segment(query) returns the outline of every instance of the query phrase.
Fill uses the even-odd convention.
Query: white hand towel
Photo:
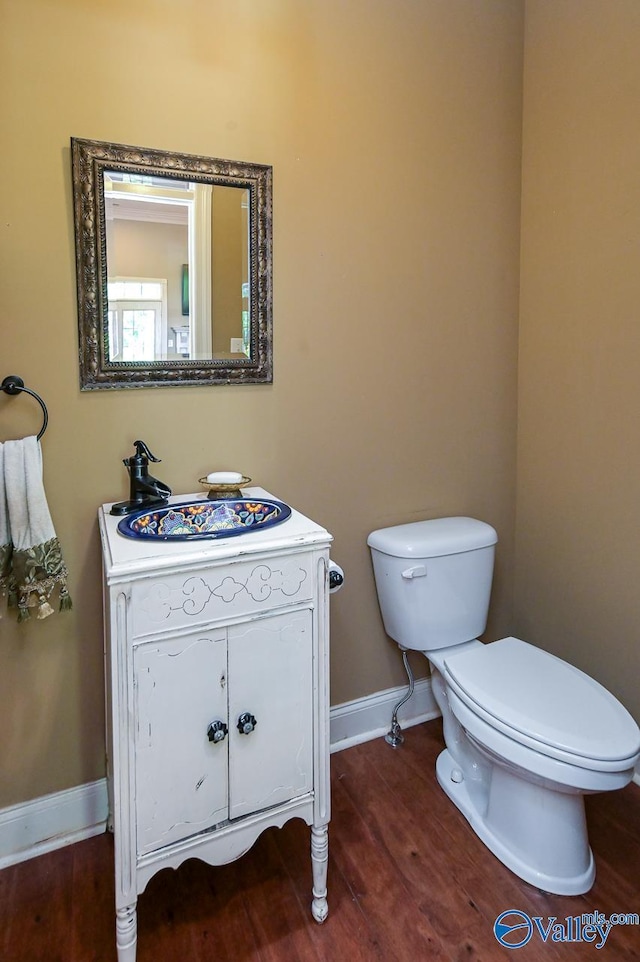
[[[72,607],[66,586],[67,572],[49,510],[43,485],[41,447],[35,435],[20,440],[4,442],[3,449],[3,476],[10,543],[12,548],[8,581],[10,604],[18,607],[18,620],[22,621],[30,616],[29,608],[37,608],[37,618],[43,618],[54,612],[48,601],[55,588],[59,587],[61,610]],[[0,526],[3,511],[0,503]]]
[[[8,512],[5,489],[4,476],[4,445],[0,443],[0,599],[8,591],[11,579],[11,559],[13,547],[11,541]]]

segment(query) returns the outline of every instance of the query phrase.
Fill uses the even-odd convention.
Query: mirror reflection
[[[77,139],[72,140],[80,344],[81,387],[88,388],[194,383],[221,383],[271,381],[271,168]]]
[[[248,191],[244,188],[231,187],[106,171],[104,178],[107,269],[108,331],[108,361],[170,361],[250,356],[250,315]]]

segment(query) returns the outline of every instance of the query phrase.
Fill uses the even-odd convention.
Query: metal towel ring
[[[48,424],[48,413],[47,408],[42,398],[35,392],[24,386],[24,382],[22,378],[18,376],[11,375],[4,378],[0,386],[0,390],[9,395],[15,395],[21,393],[26,393],[33,397],[40,404],[43,414],[43,425],[37,436],[37,440],[41,439],[45,432]]]

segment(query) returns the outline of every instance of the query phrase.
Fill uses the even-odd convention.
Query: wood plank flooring
[[[593,944],[544,941],[536,934],[519,950],[500,947],[492,932],[496,916],[510,908],[559,921],[588,912],[640,912],[640,789],[636,786],[586,799],[591,841],[597,865],[596,886],[586,896],[567,898],[545,894],[517,879],[488,852],[435,782],[434,764],[443,742],[439,720],[406,730],[405,746],[394,751],[381,739],[332,755],[333,817],[330,829],[329,918],[321,927],[312,920],[309,909],[311,881],[308,828],[298,820],[265,832],[251,851],[235,863],[215,869],[193,859],[176,871],[166,869],[152,879],[138,902],[138,962],[424,962],[475,962],[510,958],[519,962],[583,962],[587,959],[640,960],[640,926],[621,925],[613,927],[601,951]],[[115,962],[112,837],[106,834],[0,871],[0,962]]]

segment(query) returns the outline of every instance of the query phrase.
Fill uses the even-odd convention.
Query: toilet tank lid
[[[390,556],[401,558],[425,558],[451,555],[496,545],[498,538],[495,529],[487,523],[468,517],[447,517],[404,524],[376,530],[369,535],[367,542],[370,547]]]

